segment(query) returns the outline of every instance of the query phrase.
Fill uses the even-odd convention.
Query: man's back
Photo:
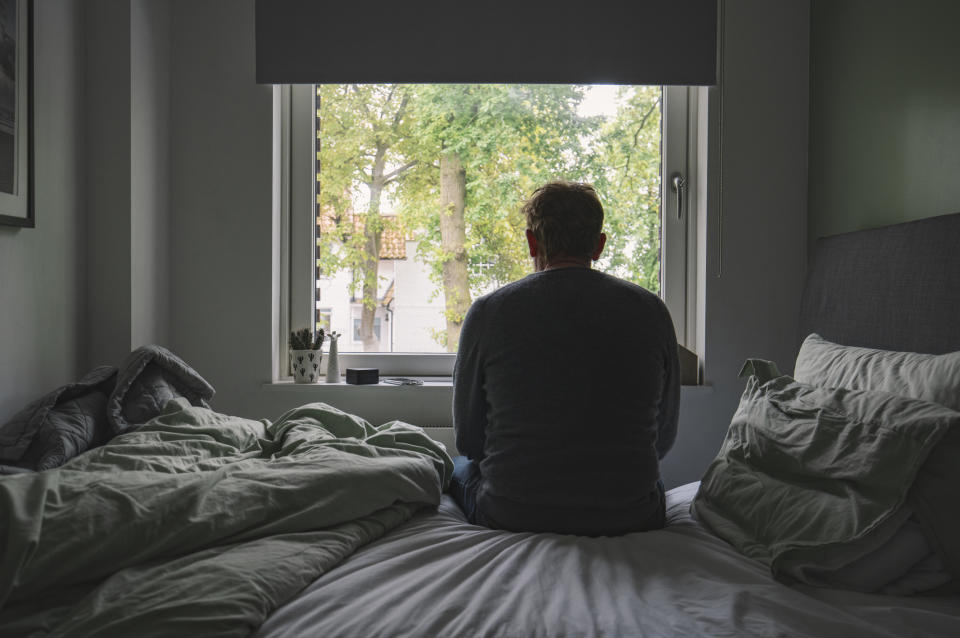
[[[662,514],[658,458],[667,452],[675,437],[679,390],[675,333],[668,312],[660,299],[643,288],[587,268],[571,267],[540,271],[477,300],[464,322],[455,374],[454,420],[460,452],[480,462],[481,483],[477,496],[478,512],[488,525],[507,529],[597,535],[611,535],[660,526]]]

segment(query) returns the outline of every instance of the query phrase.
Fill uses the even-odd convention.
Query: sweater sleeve
[[[469,458],[478,461],[484,457],[484,448],[486,436],[487,410],[480,347],[483,328],[481,302],[478,298],[468,311],[461,328],[459,347],[453,374],[453,424],[455,431],[455,440],[458,451]]]
[[[658,434],[656,447],[659,460],[664,458],[672,447],[676,439],[678,423],[681,386],[678,346],[672,321],[668,313],[666,313],[667,328],[666,351],[664,359],[664,381],[658,414]]]

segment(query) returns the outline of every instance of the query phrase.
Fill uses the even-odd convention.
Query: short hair
[[[526,218],[527,228],[531,230],[544,257],[548,260],[562,256],[591,259],[599,241],[604,217],[603,207],[596,192],[590,184],[566,181],[553,181],[539,187],[523,205],[522,212]]]

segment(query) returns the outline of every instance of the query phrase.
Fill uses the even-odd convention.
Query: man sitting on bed
[[[680,390],[676,336],[668,311],[658,296],[634,284],[591,269],[603,250],[606,238],[602,232],[603,208],[592,186],[583,183],[553,182],[538,189],[522,209],[527,221],[526,237],[536,272],[475,300],[463,322],[454,374],[453,419],[459,452],[450,491],[471,522],[499,529],[599,536],[662,528],[666,519],[659,463],[675,441]]]

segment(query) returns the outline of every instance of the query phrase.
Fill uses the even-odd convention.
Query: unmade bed
[[[788,587],[772,579],[764,566],[743,556],[692,519],[688,508],[698,485],[694,483],[667,492],[667,528],[658,531],[611,538],[590,538],[494,531],[468,524],[454,502],[446,495],[437,512],[423,513],[382,539],[362,549],[272,615],[254,636],[266,637],[322,635],[335,636],[729,636],[854,637],[953,636],[960,630],[960,600],[932,598],[901,598],[810,587]]]
[[[320,634],[359,636],[426,635],[539,636],[960,636],[960,598],[955,593],[936,596],[898,596],[777,581],[767,565],[747,557],[692,518],[690,510],[699,482],[668,491],[668,524],[663,530],[614,538],[585,538],[546,534],[514,534],[471,526],[447,495],[437,512],[424,512],[386,537],[362,549],[271,616],[256,635],[266,637]],[[960,307],[960,260],[955,249],[960,243],[960,215],[949,216],[828,238],[818,243],[803,301],[800,336],[816,333],[845,345],[937,354],[960,351],[960,333],[956,321]],[[942,380],[959,396],[960,377]]]
[[[66,401],[111,407],[111,424],[120,419],[106,444],[91,436],[70,461],[61,457],[31,471],[15,467],[0,478],[0,636],[960,636],[960,213],[820,240],[810,268],[799,325],[803,343],[793,378],[784,376],[769,362],[753,361],[744,371],[746,390],[724,444],[702,480],[667,492],[667,527],[617,538],[511,533],[470,525],[446,493],[451,459],[417,428],[394,422],[376,427],[321,403],[295,409],[271,423],[219,415],[206,407],[204,387],[194,379],[193,395],[173,390],[160,412],[143,423],[145,402],[130,387],[156,386],[156,381],[190,373],[178,363],[174,375],[149,367],[152,385],[143,382],[143,365],[120,379],[132,378],[119,399],[106,371],[39,404],[33,414],[20,420],[19,442],[27,450],[25,433]]]
[[[772,577],[770,567],[748,557],[698,523],[689,510],[700,483],[692,483],[667,492],[668,524],[664,530],[612,538],[588,538],[546,534],[519,534],[485,529],[467,523],[455,503],[446,495],[437,511],[421,513],[395,531],[359,551],[277,611],[262,626],[256,637],[315,635],[364,636],[794,636],[960,636],[960,598],[957,594],[901,596],[782,582]],[[847,345],[939,354],[960,351],[960,332],[955,321],[960,305],[960,261],[954,248],[960,244],[960,214],[827,238],[818,243],[801,309],[801,338],[813,333]],[[954,392],[960,395],[960,377],[953,377]]]

